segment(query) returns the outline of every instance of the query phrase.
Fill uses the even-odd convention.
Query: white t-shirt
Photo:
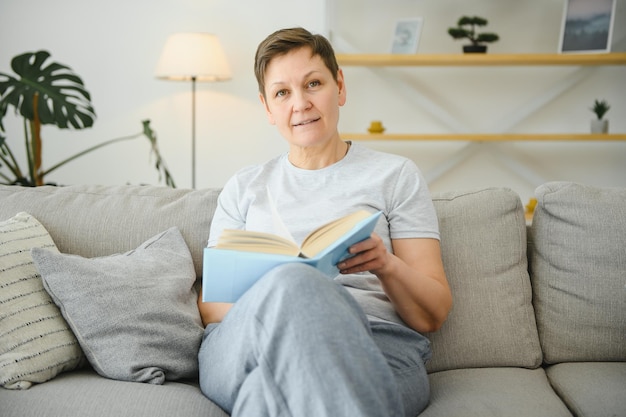
[[[282,220],[298,244],[316,227],[359,209],[365,209],[371,212],[382,211],[383,215],[374,230],[383,240],[388,250],[391,251],[391,239],[414,238],[430,238],[439,239],[438,222],[427,185],[420,171],[412,161],[400,156],[375,151],[353,143],[345,157],[333,165],[317,170],[306,170],[295,167],[289,161],[286,153],[263,164],[242,169],[228,181],[219,197],[217,209],[212,222],[208,246],[214,246],[223,229],[243,229],[276,233],[267,190],[269,190]],[[349,290],[363,308],[366,314],[386,320],[402,323],[385,294],[377,277],[369,272],[349,275],[340,275],[334,279]]]

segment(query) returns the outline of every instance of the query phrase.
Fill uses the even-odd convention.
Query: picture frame
[[[616,4],[616,0],[566,0],[564,10],[559,45],[559,52],[564,53],[595,53],[610,52]]]
[[[424,18],[420,17],[411,18],[398,20],[397,19],[392,36],[391,51],[392,54],[413,54],[417,53]]]

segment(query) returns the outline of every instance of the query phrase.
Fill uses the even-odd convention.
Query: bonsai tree
[[[28,186],[38,186],[46,184],[45,176],[56,169],[81,156],[107,145],[144,136],[151,142],[151,152],[157,157],[155,166],[159,174],[159,182],[163,177],[167,186],[175,187],[174,181],[166,167],[157,147],[156,135],[149,125],[149,120],[143,121],[143,130],[135,135],[109,140],[75,154],[47,169],[42,168],[43,143],[41,132],[42,125],[52,124],[61,129],[84,129],[92,126],[96,116],[95,111],[90,101],[90,93],[85,89],[82,79],[71,70],[68,66],[48,61],[50,54],[46,50],[25,53],[12,58],[11,66],[17,77],[0,72],[0,183]],[[3,120],[9,107],[14,107],[15,113],[24,117],[24,132],[27,169],[22,169],[7,141]]]
[[[486,52],[487,46],[482,44],[494,42],[499,40],[499,36],[494,33],[477,33],[475,28],[487,26],[488,22],[486,19],[476,16],[472,17],[464,16],[457,21],[457,27],[448,28],[448,33],[455,39],[462,39],[467,38],[472,44],[464,46],[464,52]]]
[[[598,120],[601,120],[608,111],[610,108],[610,106],[606,100],[598,100],[596,99],[594,103],[593,107],[591,107],[592,112],[596,115]]]

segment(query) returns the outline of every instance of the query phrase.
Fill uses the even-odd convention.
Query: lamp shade
[[[223,81],[231,78],[231,72],[223,50],[217,36],[207,33],[175,33],[168,38],[164,46],[156,68],[155,74],[157,78],[173,80],[187,81],[194,79],[198,81]]]

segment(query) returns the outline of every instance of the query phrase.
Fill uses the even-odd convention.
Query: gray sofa
[[[536,189],[538,203],[532,225],[527,227],[520,198],[507,188],[441,193],[433,195],[440,222],[444,263],[455,303],[446,323],[439,331],[430,335],[434,355],[428,366],[432,385],[431,403],[421,416],[626,416],[626,189],[601,189],[570,183],[548,183]],[[48,370],[41,383],[16,382],[13,389],[0,389],[0,414],[4,417],[49,416],[227,416],[200,393],[194,373],[181,371],[180,358],[190,354],[169,349],[180,338],[171,327],[178,319],[185,323],[190,346],[196,349],[201,332],[196,311],[181,317],[161,317],[169,302],[188,306],[197,289],[190,282],[201,275],[202,251],[206,241],[219,189],[186,190],[149,186],[82,186],[25,188],[0,185],[0,224],[7,229],[37,221],[52,239],[25,244],[44,248],[20,251],[20,256],[31,257],[30,267],[41,273],[46,291],[68,316],[69,334],[81,344],[64,344],[73,360]],[[140,256],[157,246],[165,232],[175,240],[179,229],[189,250],[176,259],[188,259],[191,269],[175,265],[173,274],[182,281],[177,300],[164,299],[142,302],[167,284],[149,287],[151,277],[143,277],[140,269],[121,277],[113,274],[128,256]],[[0,282],[0,381],[8,381],[5,370],[22,362],[8,351],[5,321],[7,317],[6,282]],[[147,266],[156,281],[171,262],[169,256],[156,254]],[[138,329],[149,342],[129,332],[128,322],[135,322],[135,315],[152,327]],[[49,353],[42,335],[40,351],[28,358]],[[0,279],[7,265],[0,251]],[[74,270],[83,264],[87,272]],[[92,270],[101,261],[100,271]]]

